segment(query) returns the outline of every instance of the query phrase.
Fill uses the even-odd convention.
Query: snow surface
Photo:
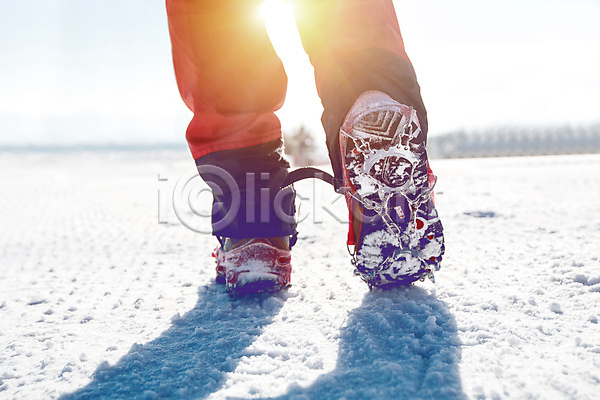
[[[439,175],[437,201],[446,232],[446,257],[434,284],[427,281],[406,289],[371,292],[352,272],[345,246],[344,201],[319,184],[304,182],[297,186],[303,198],[299,242],[293,251],[293,288],[273,296],[232,298],[214,280],[213,237],[188,230],[176,219],[172,206],[179,176],[193,176],[193,162],[186,152],[0,153],[0,399],[251,398],[333,399],[344,398],[513,398],[596,399],[600,383],[600,339],[598,323],[600,299],[600,209],[600,156],[443,160],[434,160],[433,169]],[[312,208],[310,197],[322,198],[327,208]],[[206,199],[208,194],[197,188],[187,198]],[[205,218],[196,225],[205,230],[209,223]],[[202,215],[201,205],[192,211]]]

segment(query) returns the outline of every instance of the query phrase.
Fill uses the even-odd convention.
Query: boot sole
[[[350,132],[342,132],[346,179],[350,185],[351,196],[362,205],[363,214],[376,220],[372,225],[362,223],[359,248],[355,261],[356,273],[371,286],[383,287],[407,286],[416,281],[429,277],[433,280],[433,271],[438,270],[444,250],[442,226],[429,193],[426,150],[423,145],[414,143],[413,123],[419,129],[415,113],[413,119],[406,115],[414,112],[409,107],[397,104],[363,112],[356,116]],[[386,208],[390,225],[381,220],[377,211]],[[398,229],[394,233],[393,226]]]

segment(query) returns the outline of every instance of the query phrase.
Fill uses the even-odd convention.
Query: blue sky
[[[30,0],[26,2],[6,1],[0,3],[0,144],[146,143],[161,142],[183,142],[185,128],[190,117],[177,92],[172,69],[164,0]],[[485,0],[396,0],[395,5],[408,52],[415,66],[429,113],[431,136],[462,128],[470,130],[499,125],[527,125],[586,124],[600,120],[600,13],[600,1],[586,0],[505,0],[501,1]],[[319,135],[320,105],[312,84],[312,70],[293,33],[274,33],[292,42],[278,45],[290,76],[287,102],[280,114],[285,130],[304,122]]]

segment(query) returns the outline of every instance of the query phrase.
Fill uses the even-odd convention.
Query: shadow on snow
[[[460,399],[465,398],[460,380],[459,367],[461,352],[455,320],[445,303],[423,289],[413,286],[409,289],[397,289],[367,293],[361,305],[349,314],[348,321],[341,332],[337,367],[333,371],[320,377],[309,387],[290,386],[286,395],[277,398],[317,398],[321,399],[354,398],[437,398]],[[172,326],[156,339],[144,345],[136,345],[114,366],[100,366],[95,372],[91,383],[73,393],[62,396],[63,400],[77,399],[138,398],[204,398],[220,389],[226,381],[228,372],[234,371],[246,348],[250,346],[277,314],[288,296],[285,292],[270,296],[230,298],[219,285],[214,284],[200,288],[199,299],[195,307],[183,316],[173,320]]]
[[[461,349],[456,322],[445,303],[423,289],[414,287],[375,291],[366,294],[361,305],[350,313],[346,325],[342,328],[337,367],[330,373],[320,377],[309,387],[292,386],[285,395],[278,398],[332,399],[349,398],[427,399],[465,399],[459,372]]]
[[[61,399],[121,399],[174,397],[179,398],[202,398],[218,390],[226,380],[226,373],[234,370],[243,352],[260,334],[282,307],[287,296],[285,292],[270,296],[260,296],[233,298],[226,294],[222,285],[213,284],[200,288],[198,301],[194,308],[181,317],[173,318],[172,326],[156,339],[143,345],[133,345],[128,354],[124,355],[115,366],[101,366],[95,371],[92,383],[73,393],[62,396]]]

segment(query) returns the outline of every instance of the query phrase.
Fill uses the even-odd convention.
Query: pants
[[[176,79],[181,96],[194,115],[185,135],[197,165],[216,165],[226,169],[241,186],[249,164],[263,165],[266,170],[287,170],[287,164],[277,158],[268,144],[281,139],[281,124],[274,113],[284,102],[287,80],[282,64],[272,47],[263,23],[257,15],[263,0],[166,0],[167,11]],[[405,104],[413,106],[417,111],[425,141],[427,129],[427,119],[414,71],[405,51],[392,0],[296,0],[296,21],[304,47],[315,70],[316,87],[324,107],[322,119],[326,134],[329,153],[336,178],[342,178],[338,132],[344,117],[358,96],[368,90],[378,90]],[[216,235],[250,237],[259,235],[279,236],[290,233],[290,226],[271,229],[268,224],[257,230],[254,222],[249,226],[216,232]],[[243,164],[232,160],[256,152],[255,164],[247,156]],[[270,182],[275,187],[280,179]],[[267,166],[269,157],[274,161]]]

